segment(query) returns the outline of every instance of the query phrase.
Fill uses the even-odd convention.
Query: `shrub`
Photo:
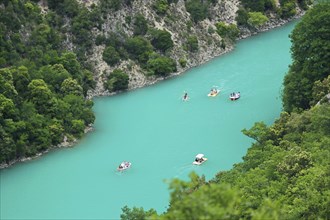
[[[153,39],[152,38],[151,43],[155,48],[160,50],[164,52],[165,51],[173,47],[173,42],[171,38],[171,34],[168,31],[164,30],[153,30],[151,34]]]
[[[119,69],[115,69],[109,76],[106,84],[106,88],[111,92],[113,92],[121,90],[126,90],[128,87],[129,78],[127,74],[121,70]]]
[[[196,22],[204,20],[208,15],[208,3],[206,0],[205,2],[198,0],[188,0],[190,1],[186,1],[185,6],[186,6],[186,10],[190,13],[191,16],[193,21]]]
[[[168,76],[171,72],[175,72],[176,70],[176,62],[172,59],[168,57],[156,55],[149,59],[147,65],[148,69],[152,71],[155,75],[164,76]]]
[[[117,51],[111,46],[107,46],[109,47],[106,47],[103,53],[103,60],[109,65],[113,65],[117,64],[120,60],[120,57]]]
[[[168,9],[169,7],[167,0],[158,0],[154,3],[153,7],[155,10],[157,14],[164,15]]]
[[[180,66],[184,68],[185,66],[186,68],[187,60],[183,58],[182,58],[180,58],[179,61]]]
[[[239,34],[239,30],[235,24],[231,24],[227,25],[227,24],[223,22],[218,22],[220,23],[216,23],[217,31],[218,34],[222,37],[228,38],[229,39],[233,41],[237,38]]]
[[[185,45],[188,51],[193,52],[199,51],[198,50],[198,40],[196,36],[189,36],[187,39],[186,45]]]
[[[264,15],[260,12],[250,12],[248,13],[248,17],[249,17],[247,22],[250,26],[254,27],[258,27],[262,25],[268,21],[269,19]]]

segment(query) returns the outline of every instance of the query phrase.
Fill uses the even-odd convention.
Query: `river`
[[[291,62],[290,51],[291,42],[288,36],[297,22],[291,22],[285,26],[239,41],[234,51],[212,60],[205,64],[190,70],[181,75],[147,87],[109,97],[95,98],[94,110],[96,114],[95,130],[82,139],[74,148],[55,150],[35,160],[17,164],[0,172],[1,201],[0,219],[119,219],[121,209],[124,205],[155,209],[160,213],[166,210],[169,200],[168,181],[174,178],[188,179],[188,174],[193,171],[210,179],[219,171],[229,169],[236,163],[240,162],[253,141],[242,134],[241,130],[252,126],[255,122],[262,121],[270,125],[281,113],[281,90],[283,78]],[[191,165],[197,153],[203,153],[208,158],[207,162],[200,166]],[[116,171],[117,166],[125,159],[133,164],[130,169],[120,173]],[[222,89],[218,97],[206,97],[212,86]],[[241,92],[241,99],[231,102],[228,97],[231,92]],[[186,90],[191,98],[185,102],[180,99]]]

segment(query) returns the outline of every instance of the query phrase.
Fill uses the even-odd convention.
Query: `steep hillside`
[[[223,22],[227,25],[232,24],[236,26],[236,22],[237,12],[241,3],[237,1],[226,0],[222,1],[213,1],[214,3],[208,5],[208,16],[204,19],[195,23],[186,8],[186,1],[181,0],[171,3],[165,13],[160,15],[154,8],[155,1],[149,0],[134,0],[129,6],[125,5],[121,5],[120,9],[107,14],[101,30],[95,30],[93,34],[108,36],[112,33],[122,33],[129,37],[134,35],[134,27],[133,22],[127,22],[128,18],[133,18],[137,15],[141,15],[146,19],[149,30],[153,28],[169,32],[173,41],[173,48],[164,53],[157,51],[171,58],[176,61],[177,71],[171,73],[167,76],[178,74],[192,67],[204,63],[214,57],[230,51],[234,48],[235,40],[231,40],[224,36],[220,36],[217,32],[217,23]],[[129,82],[128,89],[132,89],[154,83],[155,81],[163,79],[165,77],[153,76],[148,75],[148,70],[141,68],[140,64],[131,59],[123,60],[116,65],[108,65],[102,58],[102,54],[105,48],[104,44],[93,47],[90,59],[95,65],[94,73],[97,81],[97,88],[89,93],[90,96],[110,94],[103,85],[107,79],[107,75],[117,68],[124,70],[129,76]],[[262,31],[281,25],[294,17],[287,19],[282,19],[273,12],[268,11],[269,21],[259,26],[251,27],[244,26],[239,26],[240,32],[237,39],[246,37],[256,33]],[[187,50],[187,44],[189,44],[189,37],[196,37],[198,49],[194,51]],[[152,39],[148,32],[144,35],[148,39]],[[298,10],[296,17],[302,15],[302,11]],[[180,59],[184,61],[186,65],[180,65]],[[88,6],[92,3],[89,1],[85,2]],[[95,1],[96,4],[100,2]]]

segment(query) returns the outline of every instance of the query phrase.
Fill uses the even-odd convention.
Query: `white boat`
[[[216,96],[220,93],[220,89],[212,89],[208,95],[207,96],[211,97],[215,97]]]
[[[240,97],[240,92],[237,93],[233,92],[235,93],[231,93],[229,97],[231,101],[232,100],[233,101],[239,99]]]
[[[117,170],[120,171],[122,171],[130,168],[131,167],[131,163],[126,161],[124,161],[118,166]]]
[[[206,161],[209,160],[203,156],[205,155],[203,154],[197,154],[194,162],[192,163],[195,165],[200,165]]]

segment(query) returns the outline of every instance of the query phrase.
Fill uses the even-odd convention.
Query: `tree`
[[[198,22],[203,20],[206,18],[207,18],[209,12],[208,11],[208,3],[207,1],[193,0],[188,0],[190,1],[185,1],[186,10],[190,13],[191,16],[193,21],[197,23]]]
[[[3,119],[13,118],[14,117],[16,113],[16,109],[14,104],[12,100],[5,97],[4,95],[0,94],[0,124]]]
[[[241,6],[237,12],[237,16],[235,20],[236,20],[237,24],[237,25],[241,25],[243,26],[248,24],[247,22],[249,17],[248,14],[247,10],[244,8],[242,7]]]
[[[248,15],[249,18],[248,18],[247,22],[250,26],[255,27],[255,28],[260,26],[267,22],[269,19],[264,15],[260,12],[249,12]]]
[[[157,49],[163,52],[164,52],[169,49],[173,48],[174,43],[173,42],[171,38],[171,34],[168,31],[164,30],[158,30],[156,29],[151,32],[152,37],[151,44]]]
[[[147,65],[148,69],[152,71],[155,75],[162,76],[167,76],[171,73],[176,71],[176,63],[173,59],[163,56],[152,56],[148,61]]]
[[[143,15],[139,14],[138,14],[134,17],[134,21],[133,25],[134,29],[133,32],[135,36],[140,35],[145,35],[147,33],[148,29],[147,21]]]
[[[46,83],[41,79],[35,79],[30,82],[28,86],[28,91],[29,95],[28,96],[30,100],[34,103],[39,113],[43,113],[47,112],[47,111],[50,106],[50,101],[53,96],[52,92],[51,91],[48,87]]]
[[[314,82],[318,80],[322,80],[328,76],[330,71],[330,58],[329,54],[330,46],[329,40],[330,36],[330,3],[321,3],[316,5],[306,13],[306,14],[293,30],[290,36],[292,42],[291,51],[293,62],[284,80],[284,88],[282,98],[284,110],[290,112],[296,110],[306,109],[310,107],[310,103],[313,99],[312,95]]]
[[[69,72],[71,76],[79,82],[81,81],[82,76],[81,74],[82,68],[77,58],[76,54],[75,54],[71,52],[65,52],[67,53],[63,53],[61,57],[59,58],[58,62],[63,65],[65,69]]]
[[[193,52],[199,51],[198,50],[198,41],[197,36],[189,36],[187,39],[185,46],[186,47],[188,51]]]
[[[0,93],[7,97],[12,99],[16,97],[17,96],[17,92],[14,86],[13,78],[11,69],[6,68],[4,69],[0,69]]]
[[[83,94],[83,90],[82,88],[76,80],[71,78],[69,78],[64,80],[61,86],[61,89],[60,89],[63,94],[63,96],[70,94],[72,94],[78,96],[82,96]]]
[[[126,90],[128,87],[129,79],[128,74],[119,69],[115,69],[109,76],[106,85],[106,87],[109,91],[113,92],[121,90]]]
[[[84,122],[81,120],[77,120],[75,119],[71,121],[70,132],[76,136],[76,137],[80,137],[82,136],[84,132],[85,126]]]
[[[217,24],[216,22],[217,33],[222,37],[230,39],[231,41],[235,41],[239,34],[239,30],[235,24],[227,24],[224,22],[218,22]]]
[[[57,64],[50,66],[51,65],[44,66],[41,68],[40,69],[40,73],[43,77],[44,80],[49,86],[51,88],[53,92],[58,93],[60,92],[61,86],[64,80],[70,77],[71,77],[70,73],[66,70],[62,64]]]
[[[168,9],[169,8],[168,1],[166,0],[158,0],[154,3],[153,8],[156,10],[157,14],[164,15]]]
[[[110,65],[114,65],[118,63],[120,61],[120,57],[117,51],[111,46],[107,46],[104,51],[102,57],[105,62]]]
[[[29,75],[27,67],[23,66],[19,66],[17,70],[13,72],[13,79],[15,88],[19,95],[19,96],[24,97],[25,97],[26,92],[28,84],[29,84],[31,79],[30,80],[30,75]]]
[[[126,48],[132,58],[138,60],[141,64],[145,64],[149,58],[149,55],[152,51],[152,46],[149,41],[141,36],[135,36],[137,37],[129,38],[126,43]]]
[[[149,209],[151,210],[146,211],[142,208],[138,208],[134,207],[131,209],[126,206],[125,205],[122,209],[122,213],[123,212],[120,216],[121,220],[146,220],[150,218],[152,216],[156,214],[156,211],[153,209]]]

